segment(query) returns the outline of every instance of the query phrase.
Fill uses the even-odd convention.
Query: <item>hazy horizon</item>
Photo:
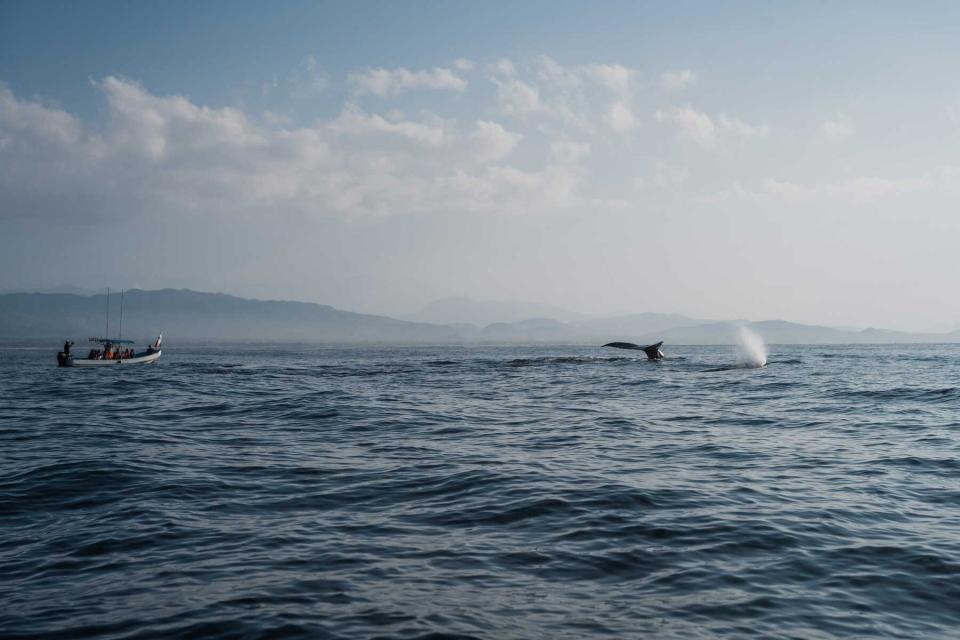
[[[554,305],[521,300],[480,299],[460,296],[434,300],[413,312],[400,314],[376,313],[329,305],[321,301],[253,297],[221,292],[166,287],[158,289],[126,289],[126,293],[150,293],[179,292],[215,296],[225,295],[253,302],[306,303],[330,306],[338,312],[367,313],[385,319],[430,324],[438,327],[468,325],[483,329],[501,325],[518,326],[528,321],[546,320],[558,322],[580,332],[579,337],[598,339],[605,335],[646,335],[651,339],[657,337],[658,330],[647,329],[637,332],[637,326],[629,323],[642,318],[655,318],[654,325],[668,329],[709,327],[785,323],[797,329],[804,327],[843,332],[849,337],[867,330],[902,331],[886,326],[859,326],[800,323],[788,318],[694,317],[668,312],[651,312],[643,310],[629,310],[600,313],[581,312]],[[107,289],[101,291],[65,284],[45,289],[24,288],[0,289],[0,296],[11,294],[65,294],[86,297],[106,295]],[[959,332],[960,328],[947,325],[903,333],[903,337],[913,336],[911,342],[922,336],[927,338]],[[110,307],[113,321],[117,321],[123,289],[111,289],[112,303]],[[197,309],[187,308],[181,309],[186,315],[178,318],[175,308],[173,323],[181,322]],[[529,333],[530,339],[541,343],[549,334]],[[789,344],[804,344],[803,339],[792,333]],[[510,341],[522,341],[520,335],[511,335]],[[477,336],[461,336],[468,342]],[[139,320],[152,322],[150,315]],[[569,335],[561,339],[568,340],[577,336]]]
[[[529,301],[590,315],[653,312],[714,319],[780,319],[809,324],[925,331],[960,327],[956,249],[960,222],[953,208],[960,185],[960,90],[954,73],[960,45],[952,32],[960,7],[952,4],[851,3],[840,6],[736,2],[723,5],[543,2],[508,5],[366,3],[359,5],[283,2],[266,11],[252,3],[135,5],[7,2],[0,5],[0,254],[0,288],[188,288],[250,297],[316,302],[354,311],[404,317],[443,297]]]

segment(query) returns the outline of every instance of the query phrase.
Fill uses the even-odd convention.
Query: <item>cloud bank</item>
[[[138,215],[240,213],[268,216],[288,214],[345,218],[434,213],[514,214],[634,206],[659,190],[701,203],[782,199],[800,203],[826,198],[857,203],[928,189],[940,182],[913,177],[847,177],[819,182],[755,177],[755,167],[745,167],[751,177],[717,186],[713,175],[703,174],[711,156],[729,144],[746,145],[773,136],[774,128],[687,104],[649,108],[651,89],[639,83],[640,71],[614,62],[564,65],[545,55],[521,63],[506,58],[483,66],[461,58],[444,67],[423,70],[370,68],[345,76],[346,96],[333,116],[297,126],[290,117],[233,106],[208,107],[181,95],[157,95],[134,80],[112,75],[92,83],[105,105],[103,121],[86,122],[60,107],[0,88],[0,218],[52,218],[82,222]],[[446,115],[423,109],[410,116],[393,104],[413,91],[464,93],[481,100],[471,118],[461,111]],[[306,97],[330,94],[332,81],[310,55],[287,77],[291,91]],[[658,100],[696,85],[697,75],[687,69],[660,73]],[[823,136],[839,140],[855,133],[853,120],[841,114],[815,120]],[[670,142],[682,158],[657,157],[646,152],[633,159],[624,142],[642,140],[670,156]],[[611,166],[625,174],[619,185],[601,179]]]
[[[45,214],[70,219],[134,215],[143,208],[201,213],[205,211],[290,211],[319,215],[355,216],[429,212],[503,210],[520,211],[567,206],[575,201],[582,168],[569,162],[549,160],[537,169],[518,169],[507,162],[524,136],[491,119],[465,123],[434,117],[409,118],[380,115],[348,103],[334,119],[307,127],[290,128],[271,118],[256,118],[234,107],[213,108],[196,104],[182,96],[157,96],[134,81],[109,76],[95,84],[105,100],[108,115],[101,129],[87,126],[62,109],[18,97],[7,87],[0,88],[0,158],[7,169],[0,177],[0,196],[5,216]]]

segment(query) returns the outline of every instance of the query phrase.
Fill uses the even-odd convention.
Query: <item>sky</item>
[[[829,325],[922,330],[960,328],[960,6],[955,3],[701,2],[271,2],[58,3],[0,2],[0,289],[77,285],[94,289],[185,287],[262,298],[313,301],[357,311],[402,315],[444,296],[529,300],[587,313],[676,312],[708,319],[780,319]]]

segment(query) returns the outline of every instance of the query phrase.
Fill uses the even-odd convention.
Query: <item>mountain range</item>
[[[224,294],[168,289],[149,291],[134,289],[123,293],[122,335],[144,342],[163,330],[169,343],[177,341],[297,341],[331,343],[371,343],[449,344],[464,343],[551,343],[600,344],[610,341],[649,343],[663,340],[670,344],[736,344],[740,325],[746,325],[769,343],[831,344],[850,343],[960,342],[960,330],[944,333],[913,333],[875,329],[844,329],[771,320],[757,322],[701,320],[677,314],[643,313],[609,316],[589,316],[535,303],[503,301],[477,301],[461,298],[438,301],[403,319],[345,311],[323,304],[270,300],[252,300]],[[0,340],[78,340],[104,334],[108,299],[105,295],[24,292],[0,294]],[[110,297],[110,336],[116,336],[120,329],[120,295]]]

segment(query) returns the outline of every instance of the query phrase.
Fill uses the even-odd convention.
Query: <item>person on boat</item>
[[[70,350],[74,343],[68,340],[64,343],[63,351],[65,358],[69,358],[70,356]]]

